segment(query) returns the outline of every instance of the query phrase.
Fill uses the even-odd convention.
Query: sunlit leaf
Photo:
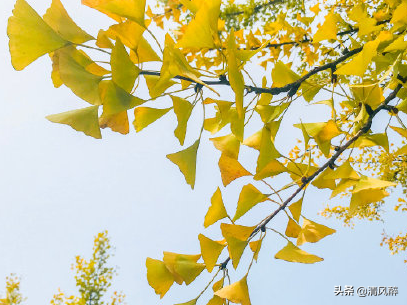
[[[384,188],[392,186],[396,186],[397,184],[392,182],[363,176],[358,182],[352,192],[352,193],[356,193],[362,191],[362,190],[373,189],[377,189]]]
[[[206,216],[205,215],[204,226],[205,228],[217,222],[217,221],[222,219],[228,217],[228,215],[223,202],[222,195],[221,190],[220,192],[219,186],[211,198],[211,205],[208,210]]]
[[[198,139],[193,145],[184,150],[180,151],[176,153],[167,155],[167,158],[179,167],[180,171],[182,172],[184,176],[186,181],[191,187],[193,189],[195,184],[196,168],[197,151],[199,146],[200,141]]]
[[[239,177],[248,176],[252,174],[246,170],[239,162],[239,161],[234,158],[231,158],[224,154],[222,154],[220,158],[218,163],[221,174],[223,185],[226,186],[236,179],[241,178]]]
[[[174,281],[174,279],[171,273],[167,268],[165,264],[161,261],[149,258],[148,257],[146,261],[147,273],[147,277],[149,285],[154,289],[156,294],[160,295],[160,298],[163,298],[166,293],[170,288]]]
[[[262,193],[255,187],[251,184],[248,184],[243,187],[239,196],[239,199],[237,204],[237,208],[234,218],[233,216],[233,221],[235,221],[241,217],[245,214],[252,208],[259,203],[264,201],[267,199],[267,195],[266,195]]]
[[[220,242],[212,240],[201,234],[198,237],[200,244],[201,251],[204,262],[208,271],[208,272],[212,272],[213,268],[214,268],[221,253],[226,245]]]
[[[187,123],[191,115],[193,109],[193,105],[191,103],[184,99],[179,97],[173,96],[171,96],[173,103],[174,111],[177,117],[178,125],[174,132],[175,135],[179,141],[182,146],[184,143],[187,127]]]
[[[232,134],[231,134],[224,136],[210,139],[213,143],[216,148],[222,152],[222,155],[224,155],[231,158],[238,159],[239,152],[240,148],[240,141]]]
[[[127,111],[123,111],[115,114],[109,115],[103,113],[101,117],[99,119],[99,124],[101,129],[109,127],[113,131],[118,132],[124,135],[129,133],[129,121]]]
[[[50,115],[46,117],[49,121],[56,123],[69,125],[74,129],[82,132],[97,139],[101,139],[102,138],[99,125],[98,114],[98,106],[92,106],[86,108],[75,110],[70,111],[58,114]]]
[[[289,209],[293,217],[293,219],[299,222],[300,215],[301,215],[303,199],[301,199],[293,203],[289,206]]]
[[[157,108],[143,107],[137,107],[134,111],[135,119],[133,123],[134,126],[137,132],[141,131],[143,129],[163,116],[171,110],[173,108],[155,109]]]
[[[278,252],[275,256],[276,259],[281,259],[289,262],[293,262],[311,264],[317,262],[323,261],[323,258],[321,258],[315,255],[306,252],[302,250],[296,246],[291,242],[288,242],[286,246]]]
[[[285,233],[286,236],[288,237],[297,238],[301,230],[301,226],[298,225],[293,219],[289,218]]]
[[[389,193],[384,190],[380,189],[366,189],[352,194],[351,200],[349,208],[349,214],[352,215],[354,214],[359,206],[364,206],[370,203],[377,202],[382,200],[386,197],[390,195]]]
[[[281,61],[278,61],[275,65],[272,71],[273,88],[274,87],[283,87],[288,84],[292,83],[296,81],[300,78],[300,76],[294,72],[285,64]]]
[[[32,8],[25,0],[17,0],[13,12],[13,16],[8,19],[7,34],[10,40],[9,43],[12,65],[17,70],[22,70],[38,58],[48,53],[52,52],[69,44],[69,42],[64,39],[55,32]]]
[[[173,277],[175,282],[180,285],[184,282],[184,278],[176,271],[176,265],[178,261],[185,262],[196,263],[200,259],[201,255],[191,255],[181,254],[170,252],[164,252],[163,259],[165,265],[168,270],[169,270]]]
[[[248,288],[247,281],[247,276],[241,279],[241,280],[223,288],[215,292],[215,295],[228,300],[231,302],[243,305],[251,305]]]
[[[325,40],[336,39],[337,35],[338,16],[335,14],[334,10],[331,10],[331,11],[325,18],[324,22],[318,29],[314,36],[312,41],[316,43]]]
[[[300,232],[299,233],[297,241],[297,245],[299,246],[307,242],[313,243],[317,242],[323,238],[336,232],[337,231],[326,226],[316,223],[305,218],[303,220],[303,224]]]
[[[180,275],[186,284],[187,285],[188,285],[193,282],[200,273],[205,269],[205,265],[200,263],[198,263],[186,256],[182,255],[178,255],[175,260],[174,268],[176,272]]]

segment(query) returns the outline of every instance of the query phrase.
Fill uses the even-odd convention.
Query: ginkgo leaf
[[[302,198],[294,203],[292,203],[289,207],[289,209],[293,217],[293,219],[299,222],[300,215],[301,215],[303,199]]]
[[[192,263],[196,263],[200,259],[201,255],[191,255],[181,254],[170,252],[163,252],[163,260],[166,267],[169,270],[173,277],[175,282],[180,285],[184,282],[184,281],[183,277],[179,274],[178,273],[175,268],[177,262],[180,258],[182,262],[188,261]]]
[[[17,70],[22,70],[38,58],[48,53],[52,52],[69,44],[69,42],[64,39],[55,32],[36,12],[25,0],[17,0],[13,11],[13,15],[8,19],[7,34],[10,40],[9,45],[12,65]]]
[[[245,176],[253,175],[249,172],[241,165],[237,159],[228,157],[227,155],[223,154],[222,154],[220,158],[218,163],[221,174],[223,185],[226,186],[236,179]]]
[[[220,242],[216,241],[213,240],[201,234],[199,234],[198,239],[199,239],[202,257],[204,261],[207,270],[211,273],[216,264],[219,257],[221,253],[226,245]]]
[[[196,305],[198,299],[194,299],[192,300],[191,300],[187,302],[175,304],[176,305]]]
[[[151,98],[156,98],[161,95],[159,93],[157,96],[157,93],[154,88],[158,82],[160,78],[159,76],[151,75],[144,75],[149,92]],[[165,84],[162,84],[162,89],[165,91],[172,86],[178,83],[172,80],[167,80],[169,81]]]
[[[402,128],[393,126],[390,126],[390,128],[391,128],[403,137],[406,138],[407,138],[407,129]]]
[[[312,185],[320,189],[322,189],[327,188],[332,190],[336,188],[336,186],[335,179],[330,178],[326,178],[334,171],[329,167],[326,169],[320,174],[318,176],[312,183]]]
[[[241,279],[241,280],[223,288],[215,292],[215,295],[228,300],[231,302],[236,303],[243,305],[251,305],[248,288],[247,281],[247,276]]]
[[[184,143],[187,127],[187,123],[191,115],[193,109],[193,105],[188,101],[182,98],[174,96],[171,96],[173,103],[174,111],[177,117],[178,125],[174,132],[175,135],[179,141],[182,146]]]
[[[205,217],[204,223],[204,227],[206,228],[211,225],[224,218],[228,217],[228,215],[223,202],[221,190],[220,191],[219,186],[211,198],[211,205],[209,208]]]
[[[281,155],[280,154],[275,147],[272,138],[270,127],[267,124],[263,127],[262,134],[260,145],[260,153],[257,160],[256,173],[260,173],[272,160],[277,158]]]
[[[123,89],[115,84],[111,79],[107,81],[102,81],[100,84],[100,95],[103,102],[103,111],[106,115],[110,115],[119,113],[130,109],[140,105],[146,101],[133,96]]]
[[[76,44],[80,44],[85,42],[96,39],[90,35],[80,28],[70,17],[62,4],[60,0],[52,0],[51,6],[43,17],[44,21],[57,33],[63,38],[67,40]]]
[[[338,16],[335,14],[334,10],[330,10],[332,11],[325,17],[325,20],[323,24],[319,27],[317,31],[313,37],[312,41],[315,43],[325,40],[336,39],[337,35]]]
[[[124,135],[129,133],[129,121],[127,111],[123,111],[112,115],[108,115],[104,113],[102,115],[99,119],[99,124],[102,129],[109,127],[113,131],[118,132]]]
[[[354,214],[359,206],[364,206],[370,203],[377,202],[382,200],[390,194],[384,190],[380,189],[366,189],[352,194],[351,200],[349,208],[349,214],[352,215]]]
[[[261,180],[265,178],[271,177],[287,171],[286,167],[283,165],[277,160],[271,160],[268,164],[263,167],[263,169],[254,176],[254,180]]]
[[[371,62],[373,58],[377,53],[377,48],[380,42],[378,39],[374,41],[370,41],[365,44],[362,51],[353,58],[352,60],[338,68],[335,74],[340,75],[354,75],[362,77]]]
[[[366,135],[366,134],[361,136],[355,141],[354,146],[355,147],[363,148],[365,147],[380,146],[384,148],[388,153],[389,149],[389,144],[388,137],[386,133],[381,133],[383,134],[372,134]]]
[[[286,65],[281,61],[278,61],[275,65],[272,71],[273,88],[274,87],[283,87],[298,80],[301,77],[293,71]]]
[[[302,250],[289,241],[285,247],[278,252],[275,256],[276,259],[281,259],[289,262],[293,262],[311,264],[317,262],[323,261],[323,258],[321,258],[315,255],[306,252]]]
[[[70,111],[58,114],[50,115],[46,117],[49,121],[56,123],[69,125],[74,129],[78,131],[84,132],[86,135],[91,136],[97,139],[101,139],[102,138],[100,129],[99,125],[98,114],[98,106],[92,106],[86,108],[75,110]]]
[[[161,61],[161,59],[154,50],[151,46],[149,42],[143,37],[142,36],[138,42],[137,49],[135,50],[130,50],[130,57],[135,64],[139,64],[141,63],[148,62]]]
[[[384,188],[392,186],[396,186],[397,184],[392,182],[363,176],[358,182],[352,192],[352,193],[356,193],[362,191],[362,190],[373,189],[377,189]]]
[[[174,269],[182,278],[186,284],[187,285],[188,285],[194,281],[201,273],[205,268],[205,264],[198,263],[188,257],[182,255],[178,255],[175,259]]]
[[[358,180],[360,177],[356,171],[352,168],[350,163],[348,160],[339,167],[334,170],[336,171],[331,172],[324,177],[327,179],[351,179]]]
[[[355,100],[368,105],[372,107],[374,109],[382,103],[384,99],[383,92],[382,88],[377,84],[367,84],[363,85],[359,85],[351,86],[351,90],[355,98]]]
[[[262,244],[263,238],[259,239],[260,240],[250,242],[249,245],[249,246],[253,253],[253,257],[257,262],[258,256],[258,255],[260,251]]]
[[[171,110],[173,108],[167,108],[161,109],[146,107],[137,107],[134,111],[135,119],[133,123],[134,126],[137,132],[141,131],[143,129],[163,116]]]
[[[262,129],[247,138],[243,141],[243,145],[245,145],[254,149],[259,150],[260,150],[261,145],[261,141],[262,137],[263,129]]]
[[[59,71],[60,77],[62,81],[65,85],[71,89],[74,94],[83,99],[89,103],[95,105],[101,105],[102,103],[99,91],[99,84],[103,78],[93,74],[87,71],[86,68],[77,61],[71,56],[71,51],[63,49],[59,53]]]
[[[195,184],[196,168],[196,163],[197,151],[199,146],[200,140],[197,140],[193,145],[184,150],[180,151],[176,153],[167,155],[167,158],[179,167],[180,171],[182,172],[184,176],[186,181],[191,187],[193,189]]]
[[[285,235],[288,237],[297,238],[299,234],[301,231],[301,226],[298,225],[294,220],[289,217],[288,223],[286,228]]]
[[[112,50],[110,64],[111,62],[112,75],[112,79],[114,83],[123,89],[130,93],[132,90],[136,79],[140,73],[140,69],[136,66],[132,62],[124,46],[118,37],[114,47]]]
[[[338,184],[335,189],[335,190],[332,191],[331,195],[331,199],[341,193],[346,191],[348,188],[352,187],[357,184],[357,180],[349,179],[342,179]]]
[[[229,224],[222,223],[220,227],[221,227],[222,234],[225,239],[227,243],[230,256],[233,265],[235,269],[236,269],[240,261],[240,259],[248,243],[248,239],[251,235],[256,226],[251,227]]]
[[[205,305],[225,305],[225,300],[215,295],[209,300],[209,302]]]
[[[255,187],[251,184],[248,184],[243,187],[239,196],[239,200],[238,200],[236,212],[234,218],[233,216],[233,221],[235,221],[241,217],[245,214],[252,208],[259,203],[264,201],[267,199],[267,195],[266,195],[262,193]]]
[[[223,276],[219,281],[215,282],[212,287],[212,290],[215,292],[219,290],[224,287],[224,282],[225,278]]]
[[[243,76],[239,68],[239,63],[236,57],[236,52],[237,48],[234,33],[233,28],[229,35],[228,42],[228,73],[230,85],[235,94],[235,102],[239,120],[244,120],[243,105],[243,97],[245,85],[244,81]]]
[[[277,119],[284,111],[291,104],[287,102],[288,103],[282,103],[282,104],[278,106],[264,105],[258,105],[255,107],[255,111],[261,116],[262,121],[266,124]]]
[[[160,298],[163,298],[166,293],[170,288],[174,282],[174,279],[171,273],[167,268],[165,264],[161,261],[149,258],[148,257],[146,261],[147,273],[147,279],[150,286],[154,289],[156,294],[160,295]]]
[[[297,246],[299,246],[307,242],[313,243],[317,242],[323,238],[336,232],[337,231],[326,226],[316,223],[305,218],[304,218],[302,227],[297,239]]]
[[[82,4],[98,10],[103,13],[107,14],[112,17],[112,13],[114,18],[115,14],[116,15],[127,18],[136,22],[142,26],[145,26],[144,20],[146,0],[82,0]]]
[[[213,143],[216,148],[222,152],[222,155],[232,158],[237,160],[238,158],[240,147],[240,142],[236,137],[235,135],[231,134],[224,136],[210,139]]]
[[[107,34],[108,33],[104,30],[100,29],[96,40],[96,45],[101,48],[107,48],[111,49],[115,46],[114,45]]]
[[[205,0],[202,5],[195,17],[187,26],[185,32],[182,37],[178,42],[176,47],[183,48],[215,48],[215,42],[220,38],[217,38],[218,24],[218,19],[220,11],[221,0]]]
[[[145,30],[145,28],[141,26],[137,23],[130,20],[112,25],[105,33],[106,36],[113,40],[119,38],[122,43],[126,46],[133,50],[137,50],[139,44],[142,39],[142,36]]]

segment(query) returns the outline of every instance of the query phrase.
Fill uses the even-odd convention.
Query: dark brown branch
[[[403,86],[402,84],[398,84],[394,90],[383,102],[379,107],[375,109],[369,117],[368,120],[355,136],[354,136],[343,145],[337,148],[336,153],[323,165],[315,172],[311,176],[304,178],[302,183],[297,189],[289,198],[284,201],[282,205],[266,218],[258,224],[251,234],[250,239],[254,236],[260,231],[264,231],[267,224],[280,212],[285,209],[292,200],[313,180],[318,177],[321,173],[335,162],[345,150],[351,146],[354,142],[369,131],[371,127],[373,119],[381,110],[385,110],[390,102],[395,98],[397,94]],[[225,269],[227,265],[230,260],[229,256],[221,265],[221,269]],[[397,77],[403,83],[407,81],[407,78]]]

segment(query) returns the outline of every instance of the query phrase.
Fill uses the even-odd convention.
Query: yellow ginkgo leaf
[[[355,141],[354,146],[355,147],[362,148],[366,147],[379,146],[383,147],[388,153],[389,149],[389,144],[388,137],[386,133],[381,133],[383,134],[372,134],[364,135],[360,137]]]
[[[382,200],[390,194],[384,190],[380,189],[366,189],[352,194],[351,200],[349,208],[349,214],[352,215],[354,214],[359,206],[364,206],[370,203],[377,202]]]
[[[32,8],[25,0],[17,0],[13,11],[13,15],[8,19],[7,34],[10,40],[9,43],[12,65],[17,70],[22,70],[38,58],[48,53],[52,52],[70,43],[58,35]]]
[[[403,137],[406,138],[407,138],[407,129],[402,128],[393,126],[390,126],[390,128],[391,128]]]
[[[384,52],[389,52],[401,50],[405,50],[407,47],[407,41],[404,40],[404,35],[401,35],[396,39],[389,45],[384,49]]]
[[[243,145],[250,147],[257,150],[260,150],[261,145],[261,141],[262,137],[263,129],[262,129],[247,138],[243,141]]]
[[[182,37],[177,43],[177,47],[182,48],[215,48],[215,42],[220,38],[217,38],[218,24],[218,19],[220,11],[221,0],[206,0],[201,7],[197,13],[195,17],[187,26],[185,32]]]
[[[114,46],[112,42],[109,38],[106,31],[101,29],[100,29],[97,36],[96,45],[101,48],[107,48],[112,49]]]
[[[163,260],[166,267],[169,270],[173,277],[175,282],[180,285],[184,282],[184,279],[180,276],[182,275],[178,274],[175,268],[176,263],[179,258],[182,258],[183,261],[188,261],[194,263],[198,263],[196,262],[200,259],[201,255],[191,255],[181,254],[170,252],[163,252]]]
[[[342,179],[337,185],[335,189],[335,190],[332,191],[330,199],[331,198],[333,198],[339,194],[346,191],[348,188],[352,187],[357,184],[357,180],[349,179]]]
[[[294,72],[286,65],[281,61],[278,61],[275,65],[272,71],[272,75],[273,87],[283,87],[298,80],[300,76]]]
[[[240,148],[240,142],[236,137],[235,135],[231,134],[224,136],[210,139],[213,143],[216,148],[222,152],[222,155],[224,155],[231,158],[238,159],[239,152]]]
[[[260,252],[261,247],[263,239],[263,238],[260,239],[256,241],[253,241],[249,243],[249,246],[253,253],[253,257],[257,262],[259,252]]]
[[[277,259],[281,259],[289,262],[293,262],[311,264],[317,262],[323,261],[323,258],[321,258],[315,255],[306,252],[302,250],[289,241],[286,246],[277,253],[276,252],[275,258]]]
[[[157,95],[154,89],[160,78],[159,76],[151,75],[144,75],[149,92],[151,98],[157,98],[160,94]],[[162,84],[163,87],[162,88],[164,91],[178,83],[172,80],[167,80],[169,81],[165,84]]]
[[[225,300],[215,295],[209,300],[209,302],[205,305],[225,305]]]
[[[111,79],[107,81],[102,81],[100,84],[100,92],[101,98],[103,102],[103,114],[109,115],[116,114],[130,109],[140,105],[144,103],[144,100],[138,98],[133,96],[123,89],[115,84]]]
[[[212,290],[215,292],[219,290],[224,287],[224,282],[225,278],[223,276],[219,281],[215,282],[212,287]]]
[[[301,226],[298,225],[293,219],[289,218],[285,233],[286,236],[288,237],[297,238],[301,230]]]
[[[103,78],[88,72],[84,66],[74,58],[76,52],[72,53],[72,51],[66,49],[62,49],[58,52],[59,54],[59,71],[60,77],[62,81],[67,87],[71,89],[74,94],[83,99],[89,103],[95,105],[101,105],[102,103],[99,90],[99,84]]]
[[[100,76],[104,76],[111,73],[112,72],[100,66],[94,62],[93,62],[88,65],[87,65],[85,69],[89,72],[95,75]]]
[[[171,110],[173,108],[167,108],[161,109],[146,107],[137,107],[139,108],[135,108],[134,112],[135,118],[133,124],[137,132],[141,131],[143,129],[163,116]]]
[[[174,269],[182,278],[186,284],[187,285],[188,285],[193,282],[200,273],[205,269],[205,265],[200,263],[198,263],[186,256],[182,255],[178,255],[175,259]]]
[[[98,106],[92,106],[86,108],[75,110],[70,111],[58,114],[50,115],[46,117],[49,121],[56,123],[69,125],[74,129],[78,131],[84,132],[86,135],[91,136],[97,139],[101,139],[102,138],[100,129],[99,125],[98,114]]]
[[[319,27],[312,40],[315,43],[325,40],[336,39],[338,30],[337,31],[338,21],[339,17],[335,14],[334,10],[330,10],[332,11],[325,17],[325,20],[323,24]]]
[[[167,268],[165,264],[161,261],[149,258],[148,257],[146,261],[147,273],[147,279],[150,286],[154,289],[156,294],[160,295],[160,298],[163,298],[166,293],[170,288],[174,282],[174,279],[171,273]]]
[[[149,42],[143,37],[141,37],[138,43],[137,48],[136,50],[130,50],[130,57],[135,64],[139,64],[141,63],[148,62],[161,61],[161,59],[154,50],[151,46]]]
[[[354,97],[356,101],[369,105],[374,109],[382,103],[384,99],[383,93],[383,89],[377,84],[365,84],[363,85],[357,85],[351,86],[351,90]]]
[[[134,22],[128,19],[127,21],[112,25],[105,33],[106,36],[113,40],[120,39],[123,44],[133,50],[137,50],[139,44],[142,38],[145,28]]]
[[[182,172],[184,176],[186,181],[191,187],[193,189],[195,184],[196,168],[197,151],[199,146],[200,141],[198,139],[193,145],[184,150],[180,151],[176,153],[167,155],[167,158],[179,167],[180,171]]]
[[[43,17],[44,21],[56,32],[63,38],[67,40],[76,44],[80,44],[90,40],[94,40],[94,37],[88,34],[79,27],[70,17],[62,4],[60,0],[52,0],[51,6]]]
[[[248,239],[252,233],[255,227],[249,227],[231,224],[222,223],[220,227],[221,227],[222,235],[226,240],[230,257],[232,259],[232,263],[235,269],[236,269],[240,261],[240,259],[248,243]]]
[[[261,173],[264,168],[273,160],[279,157],[281,155],[280,154],[275,147],[274,143],[272,140],[272,136],[270,128],[271,127],[267,124],[263,127],[262,134],[260,145],[260,153],[258,157],[257,162],[256,173]]]
[[[278,175],[279,174],[287,171],[287,170],[284,165],[282,165],[279,161],[275,160],[271,160],[260,172],[256,173],[256,175],[254,177],[255,180],[262,180],[262,179]]]
[[[317,242],[323,238],[336,232],[337,231],[328,227],[314,222],[304,218],[302,227],[300,232],[299,233],[297,241],[297,245],[299,246],[305,243],[305,242],[309,242],[313,243]]]
[[[243,97],[245,85],[244,81],[243,76],[239,68],[239,62],[236,56],[237,49],[236,44],[234,32],[233,27],[231,32],[229,35],[227,52],[228,50],[228,73],[230,85],[235,94],[235,102],[239,120],[244,120],[243,103]]]
[[[244,176],[248,176],[252,174],[246,170],[239,162],[237,159],[228,157],[227,155],[223,154],[222,154],[220,158],[218,163],[221,174],[223,185],[226,186],[236,179]]]
[[[171,96],[173,103],[174,111],[177,117],[178,125],[174,132],[175,135],[179,141],[182,146],[184,143],[187,127],[187,123],[191,115],[193,109],[193,105],[188,101],[182,98],[174,96]]]
[[[264,124],[265,123],[266,124],[277,119],[284,111],[288,107],[290,103],[286,102],[288,103],[282,103],[282,104],[278,106],[264,105],[258,105],[255,107],[255,111],[259,114]]]
[[[377,189],[384,188],[392,186],[396,186],[397,184],[392,182],[363,176],[358,182],[352,192],[352,193],[356,193],[362,191],[362,190],[373,189]]]
[[[187,302],[175,304],[176,305],[196,305],[197,301],[197,299],[192,299],[194,300],[191,300]]]
[[[302,198],[294,203],[292,203],[289,207],[289,209],[293,217],[293,219],[299,222],[300,215],[301,215],[303,199]]]
[[[377,53],[377,48],[381,40],[373,40],[375,41],[370,41],[365,44],[362,51],[353,58],[352,60],[338,68],[335,74],[340,75],[354,75],[362,77],[371,62],[373,58]]]
[[[326,179],[351,179],[358,180],[360,177],[357,173],[351,166],[349,161],[347,161],[344,163],[339,167],[325,176]]]
[[[267,199],[267,195],[266,195],[262,193],[255,187],[251,184],[248,184],[243,187],[239,196],[239,200],[238,200],[236,212],[234,218],[233,216],[233,221],[237,220],[245,214],[252,208],[259,203],[264,201]]]
[[[312,185],[320,189],[322,189],[327,188],[332,190],[336,188],[336,186],[335,179],[331,179],[326,177],[328,176],[334,172],[331,168],[328,167],[328,168],[324,170],[321,174],[319,174],[317,178],[313,180]]]
[[[109,127],[112,131],[118,132],[124,135],[129,133],[129,121],[127,111],[123,111],[112,115],[108,115],[103,113],[101,117],[99,119],[99,124],[102,129]]]
[[[228,215],[223,202],[221,190],[220,191],[219,186],[211,198],[211,205],[209,208],[205,217],[204,223],[204,227],[206,228],[211,225],[224,218],[228,217]]]
[[[213,269],[216,264],[219,257],[219,256],[223,250],[226,245],[220,242],[216,241],[213,240],[201,234],[198,237],[200,244],[201,252],[206,268],[208,272],[212,272]]]
[[[124,46],[118,37],[114,47],[112,50],[110,64],[111,62],[112,75],[112,79],[114,83],[123,89],[130,93],[132,90],[136,79],[140,73],[140,69],[134,65],[129,56]]]
[[[127,18],[136,22],[142,26],[145,26],[144,20],[146,0],[82,0],[82,4],[98,10],[101,12],[113,17],[116,15]]]
[[[243,305],[251,305],[251,303],[248,290],[247,280],[247,276],[241,279],[241,280],[223,288],[215,292],[215,295],[228,300],[231,302]]]

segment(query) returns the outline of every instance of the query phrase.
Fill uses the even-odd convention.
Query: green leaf
[[[184,150],[180,151],[176,153],[167,155],[167,158],[179,167],[180,171],[182,172],[184,176],[186,181],[191,187],[193,189],[195,184],[196,168],[196,162],[197,152],[199,145],[200,141],[198,139],[193,145]]]
[[[97,139],[101,139],[102,138],[99,125],[98,114],[98,106],[93,106],[85,108],[76,110],[74,110],[58,114],[50,115],[46,117],[49,121],[56,123],[69,125],[74,129],[78,131],[84,132],[86,135],[91,136]]]
[[[9,45],[12,64],[16,70],[22,70],[38,58],[48,53],[52,52],[70,43],[65,40],[56,33],[32,8],[25,0],[17,0],[13,12],[13,16],[8,19],[7,34],[10,40]]]

